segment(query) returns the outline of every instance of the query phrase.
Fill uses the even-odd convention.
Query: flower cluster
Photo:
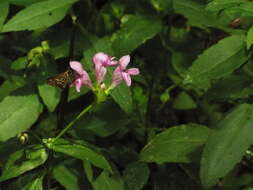
[[[101,52],[94,54],[93,61],[96,75],[97,85],[100,88],[106,89],[108,91],[114,88],[119,85],[122,81],[126,82],[127,86],[131,86],[131,75],[137,75],[140,73],[138,68],[133,68],[127,69],[127,65],[129,64],[130,60],[130,56],[128,55],[122,57],[117,61],[115,58],[108,55],[102,52]],[[93,85],[88,74],[83,68],[80,62],[75,61],[71,61],[70,63],[70,67],[74,70],[75,74],[75,78],[71,86],[75,86],[76,87],[76,91],[80,92],[81,86],[85,85],[87,86],[94,91],[96,90]],[[109,88],[104,88],[104,84],[103,82],[107,71],[107,67],[109,67],[110,66],[114,66],[116,67],[113,73],[112,80],[112,82]]]

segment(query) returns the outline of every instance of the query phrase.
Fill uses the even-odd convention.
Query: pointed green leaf
[[[24,173],[37,167],[42,164],[46,161],[48,156],[46,151],[44,147],[41,145],[32,145],[25,148],[26,149],[21,149],[11,154],[8,159],[3,169],[2,174],[0,177],[0,182],[20,175]]]
[[[134,163],[132,163],[127,166],[123,173],[123,178],[126,185],[126,186],[125,190],[141,190],[147,182],[149,177],[150,172],[148,167],[146,163],[136,162]]]
[[[208,188],[214,185],[218,182],[219,178],[224,177],[228,172],[232,170],[235,165],[241,160],[246,151],[253,142],[252,137],[253,130],[252,126],[253,118],[253,105],[247,104],[242,104],[238,106],[231,112],[222,120],[218,123],[215,130],[209,138],[203,152],[201,163],[200,175],[203,186]]]
[[[53,170],[53,177],[62,185],[67,189],[65,190],[79,190],[80,188],[78,182],[79,184],[78,178],[72,171],[65,166],[63,165],[57,165]]]
[[[128,87],[124,84],[122,84],[116,87],[116,88],[112,90],[111,95],[115,101],[115,102],[119,104],[122,109],[127,113],[129,113],[131,112],[133,108],[132,99],[131,93],[129,87]]]
[[[0,32],[1,32],[3,24],[8,14],[9,10],[9,4],[7,0],[1,0],[0,5]]]
[[[246,2],[243,0],[214,0],[212,1],[207,5],[206,10],[214,11],[218,11],[217,12],[223,9],[229,8],[240,5],[240,4]]]
[[[206,127],[193,124],[187,125],[182,125],[170,128],[159,134],[154,137],[142,150],[140,154],[140,161],[151,162],[161,163],[168,162],[181,162],[188,163],[192,161],[195,152],[205,143],[210,131],[211,130]]]
[[[26,6],[30,5],[34,3],[37,3],[43,1],[47,1],[45,0],[9,0],[10,3],[15,5],[22,6]]]
[[[43,190],[43,180],[44,176],[42,175],[40,176],[39,176],[31,181],[22,188],[21,190]]]
[[[38,97],[35,93],[33,89],[32,89],[27,86],[25,86],[25,87],[17,89],[8,96],[5,97],[0,104],[0,141],[4,141],[14,136],[23,131],[28,129],[37,119],[43,108],[40,102]]]
[[[124,190],[124,183],[120,176],[110,175],[110,173],[106,171],[103,171],[96,179],[93,183],[92,181],[92,183],[94,190]]]
[[[249,30],[247,34],[247,49],[248,49],[252,46],[253,42],[253,25]]]
[[[224,77],[228,75],[241,66],[248,58],[245,48],[246,43],[245,42],[245,36],[241,35],[233,35],[222,40],[205,51],[194,61],[192,65],[189,69],[184,81],[185,84],[190,84],[198,88],[203,90],[207,90],[211,85],[212,80],[218,79]]]
[[[142,44],[147,40],[155,36],[161,29],[161,24],[160,20],[156,18],[148,17],[137,15],[127,15],[122,18],[122,22],[123,22],[120,30],[113,34],[111,39],[112,41],[112,47],[115,53],[115,57],[120,57],[124,55],[129,54],[135,49]]]
[[[150,0],[151,3],[154,8],[159,11],[171,11],[172,9],[172,0]]]
[[[60,89],[59,89],[55,87],[50,86],[47,84],[40,84],[42,85],[38,85],[39,92],[41,97],[49,110],[49,111],[53,112],[58,104],[60,100]]]
[[[35,75],[38,86],[39,94],[45,104],[50,112],[53,112],[58,104],[60,100],[60,89],[56,87],[51,86],[46,83],[47,79],[52,76],[56,75],[57,71],[57,69],[56,64],[49,58],[51,57],[44,56],[42,57],[41,55],[40,60],[40,65]]]
[[[19,12],[4,25],[3,28],[2,32],[18,31],[23,30],[32,30],[49,27],[50,26],[60,21],[66,15],[67,11],[71,5],[73,3],[77,1],[77,0],[50,0],[46,1],[35,3],[22,10]]]
[[[176,109],[180,110],[184,110],[195,109],[197,106],[193,99],[185,92],[184,91],[180,93],[175,99],[173,103],[173,107]]]
[[[89,162],[100,168],[102,168],[109,171],[112,171],[111,165],[105,157],[98,148],[84,141],[71,141],[64,139],[58,139],[48,146],[50,147],[49,148],[53,149],[54,151],[63,153],[70,156]]]

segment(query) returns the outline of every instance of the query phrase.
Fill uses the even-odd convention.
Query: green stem
[[[82,112],[81,111],[79,115],[66,126],[55,138],[55,140],[56,140],[66,133],[76,122],[77,121],[86,113],[92,108],[94,107],[95,103],[90,104],[88,107],[86,107]]]

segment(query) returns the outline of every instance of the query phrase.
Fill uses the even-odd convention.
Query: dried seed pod
[[[233,20],[229,23],[229,26],[232,28],[239,28],[241,26],[242,22],[242,18],[237,18]]]

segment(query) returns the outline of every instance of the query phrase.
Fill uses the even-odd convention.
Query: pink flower
[[[120,84],[122,81],[123,79],[126,82],[127,86],[131,86],[131,79],[130,75],[138,75],[140,73],[138,68],[134,68],[126,69],[126,68],[130,61],[130,56],[128,55],[121,57],[119,61],[119,66],[114,70],[112,79],[112,83],[111,88],[113,88]]]
[[[75,78],[72,84],[71,85],[71,86],[75,85],[77,93],[78,92],[80,92],[80,89],[82,85],[85,85],[89,87],[89,88],[93,88],[92,83],[87,72],[84,70],[81,63],[76,61],[70,61],[70,66],[75,72]]]
[[[106,67],[116,65],[117,63],[117,61],[114,61],[113,58],[102,52],[98,52],[100,53],[96,53],[93,58],[93,61],[95,65],[96,77],[98,85],[99,84],[103,81],[107,70],[106,71]]]

